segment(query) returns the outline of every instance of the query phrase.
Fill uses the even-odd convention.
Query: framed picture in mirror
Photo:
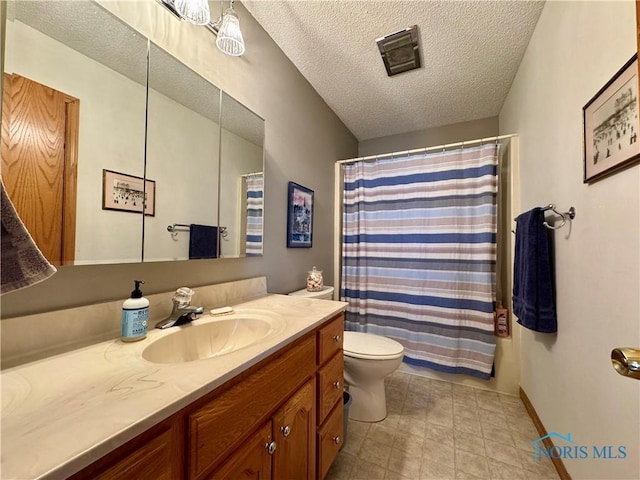
[[[313,211],[314,191],[293,182],[288,182],[287,235],[287,248],[312,248]]]
[[[147,179],[143,185],[143,178],[130,175],[109,170],[103,168],[103,194],[102,209],[141,213],[144,204],[146,205],[145,210],[145,215],[150,216],[155,216],[155,181]],[[146,201],[142,201],[146,197]]]

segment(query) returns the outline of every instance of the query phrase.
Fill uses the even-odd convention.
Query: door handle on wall
[[[611,353],[611,362],[616,371],[621,375],[637,379],[640,379],[640,349],[638,349],[627,347],[621,347],[619,348],[615,348]]]

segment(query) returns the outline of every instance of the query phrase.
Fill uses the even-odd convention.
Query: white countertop
[[[275,334],[255,344],[222,356],[178,364],[155,364],[142,359],[142,350],[155,340],[181,327],[149,331],[146,339],[131,344],[113,340],[9,369],[1,373],[2,400],[1,415],[1,453],[0,474],[3,479],[64,478],[78,471],[199,398],[345,309],[346,303],[279,295],[270,295],[234,306],[235,312],[262,310],[281,317],[280,327]],[[215,320],[209,316],[204,316],[193,324]]]

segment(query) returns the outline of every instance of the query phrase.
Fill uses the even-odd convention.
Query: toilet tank
[[[331,300],[333,296],[334,288],[330,286],[323,286],[322,290],[310,292],[305,289],[303,289],[289,293],[289,295],[294,296],[300,296],[309,298],[326,299]]]

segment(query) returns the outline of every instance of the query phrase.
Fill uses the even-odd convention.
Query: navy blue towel
[[[554,292],[552,252],[549,246],[549,230],[543,224],[545,220],[543,210],[539,207],[518,216],[516,220],[516,229],[513,296],[514,313],[518,318],[518,323],[525,327],[538,332],[547,333],[557,332],[557,319],[554,298]]]
[[[191,224],[190,229],[189,254],[189,259],[200,259],[217,258],[218,234],[218,227],[205,225]]]

